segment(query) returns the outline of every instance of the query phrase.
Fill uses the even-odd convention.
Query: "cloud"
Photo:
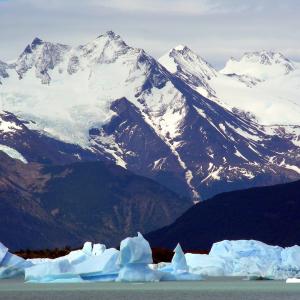
[[[46,40],[75,45],[86,43],[107,30],[113,30],[122,36],[129,45],[142,48],[157,58],[176,44],[186,44],[213,64],[222,65],[231,56],[241,56],[246,51],[265,49],[272,49],[280,51],[292,58],[299,58],[299,48],[300,32],[296,29],[300,27],[299,11],[300,7],[300,0],[252,0],[248,1],[238,0],[84,0],[0,0],[0,28],[5,29],[0,31],[0,59],[7,60],[15,58],[36,35]]]
[[[102,6],[123,11],[140,12],[148,13],[167,14],[178,14],[197,15],[206,14],[212,12],[216,8],[215,1],[201,0],[196,1],[194,0],[184,0],[186,1],[178,0],[164,0],[166,1],[158,0],[154,0],[150,1],[144,0],[129,0],[125,1],[111,0],[104,0],[100,2]]]
[[[139,12],[151,14],[153,13],[157,14],[176,15],[205,15],[222,14],[237,13],[251,9],[257,10],[262,9],[264,0],[240,1],[242,0],[84,0],[86,1],[78,0],[0,0],[0,1],[8,1],[13,4],[30,6],[31,7],[46,11],[70,10],[74,10],[102,8],[106,8],[123,12]],[[273,0],[275,3],[277,0]]]

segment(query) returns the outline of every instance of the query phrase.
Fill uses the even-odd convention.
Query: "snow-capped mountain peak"
[[[239,60],[232,58],[227,62],[223,70],[221,70],[221,73],[226,74],[230,74],[245,75],[254,77],[260,80],[265,80],[276,77],[286,75],[295,70],[295,67],[293,63],[283,55],[281,53],[277,52],[262,50],[264,51],[247,52],[243,55],[241,59]]]
[[[20,79],[24,77],[27,72],[31,69],[35,69],[36,76],[40,79],[43,84],[50,84],[51,78],[48,71],[51,70],[62,61],[64,56],[66,52],[70,50],[69,46],[57,43],[53,43],[44,41],[39,38],[34,38],[31,44],[27,45],[27,46],[23,52],[19,57],[15,63],[15,69],[18,74]]]
[[[207,62],[200,56],[194,52],[186,46],[181,44],[171,49],[171,50],[166,54],[159,59],[159,62],[167,69],[172,73],[176,73],[179,67],[180,68],[190,73],[201,74],[205,78],[209,80],[212,77],[216,76],[217,71]]]
[[[191,87],[199,92],[205,96],[210,96],[214,95],[214,91],[209,87],[208,81],[212,78],[217,76],[217,71],[207,62],[200,56],[184,45],[178,45],[170,50],[170,51],[159,59],[159,62],[170,72],[174,74],[178,77],[185,80]]]
[[[79,54],[87,58],[90,62],[95,63],[100,63],[111,62],[115,60],[118,56],[124,54],[128,51],[133,49],[126,44],[119,35],[115,34],[113,31],[109,31],[104,34],[99,36],[94,40],[82,46],[79,46],[77,50],[78,50]]]

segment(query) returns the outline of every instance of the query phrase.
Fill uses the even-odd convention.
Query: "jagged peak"
[[[181,51],[186,50],[190,50],[186,45],[180,44],[171,49],[171,51],[174,50]]]
[[[116,34],[114,31],[110,30],[108,31],[107,31],[104,33],[99,35],[97,38],[98,39],[104,38],[108,38],[112,40],[121,39],[120,35]]]
[[[121,36],[113,31],[111,30],[109,30],[102,34],[97,37],[94,41],[105,40],[110,41],[108,42],[113,42],[124,45],[128,47],[128,46]],[[91,42],[93,42],[92,40]]]
[[[173,48],[169,50],[168,54],[171,55],[173,54],[171,53],[176,53],[185,54],[190,53],[194,55],[201,57],[197,54],[187,46],[182,44],[180,44],[178,45]]]
[[[43,44],[43,40],[37,37],[35,37],[30,44],[27,45],[22,54],[28,54],[32,53],[34,49],[35,49],[39,46]]]
[[[159,58],[159,62],[172,73],[176,73],[178,66],[183,70],[188,70],[189,73],[201,73],[206,74],[205,76],[211,77],[216,75],[217,71],[204,59],[198,54],[192,50],[188,46],[180,44],[175,47],[171,49],[168,53]]]
[[[51,42],[45,41],[38,37],[35,37],[30,44],[28,44],[20,56],[21,58],[23,55],[27,55],[32,53],[39,49],[54,47],[62,49],[69,49],[70,47],[66,45],[58,43]]]
[[[175,51],[178,56],[178,52],[185,60],[187,59],[190,61],[194,60],[202,63],[211,69],[214,69],[206,60],[194,51],[189,48],[188,46],[180,44],[180,45],[177,46],[173,48],[169,51],[169,55],[172,55]]]
[[[100,35],[95,39],[82,46],[79,46],[79,48],[94,49],[94,50],[98,49],[101,51],[111,45],[114,49],[114,51],[118,51],[130,48],[121,37],[121,36],[112,31],[108,31],[105,33]]]
[[[31,45],[32,47],[43,44],[43,40],[38,37],[35,37],[32,42]]]

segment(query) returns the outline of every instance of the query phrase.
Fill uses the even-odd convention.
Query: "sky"
[[[300,0],[46,0],[0,0],[0,60],[7,61],[15,59],[36,36],[44,40],[74,45],[87,43],[108,30],[112,30],[120,35],[130,46],[142,48],[157,59],[173,47],[179,44],[185,44],[215,66],[221,68],[230,57],[240,58],[243,53],[248,51],[267,50],[279,51],[291,59],[300,61]]]

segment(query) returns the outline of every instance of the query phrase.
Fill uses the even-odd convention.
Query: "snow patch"
[[[12,158],[15,159],[19,160],[26,164],[28,163],[27,161],[21,153],[14,149],[5,145],[0,144],[0,151],[1,151],[5,153]]]

